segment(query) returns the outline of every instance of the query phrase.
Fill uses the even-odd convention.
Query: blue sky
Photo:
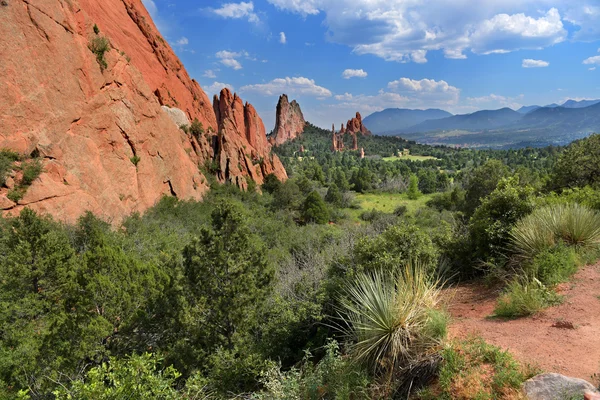
[[[224,86],[230,87],[255,106],[269,131],[273,127],[275,108],[279,95],[285,93],[299,101],[306,119],[322,127],[338,126],[359,110],[363,116],[385,108],[441,108],[454,113],[537,104],[541,105],[573,99],[600,99],[600,0],[249,0],[245,1],[193,0],[143,0],[165,38],[170,42],[190,73],[211,97]]]

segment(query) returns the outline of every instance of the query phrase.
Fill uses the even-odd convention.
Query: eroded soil
[[[518,360],[538,366],[547,372],[555,372],[592,381],[597,384],[598,378],[591,378],[595,374],[600,374],[600,263],[593,266],[587,266],[580,269],[570,282],[559,286],[558,291],[565,298],[561,305],[549,308],[534,316],[512,320],[491,319],[498,294],[497,289],[489,289],[482,283],[462,284],[448,290],[449,300],[449,310],[453,317],[449,335],[454,338],[463,338],[473,335],[480,336],[490,343],[509,350]]]

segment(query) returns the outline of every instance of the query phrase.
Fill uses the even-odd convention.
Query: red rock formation
[[[233,101],[227,118],[217,118],[204,92],[189,76],[167,43],[162,39],[140,0],[55,0],[49,1],[15,0],[0,8],[0,36],[3,40],[0,68],[0,148],[9,148],[24,154],[38,153],[43,159],[44,172],[33,183],[17,205],[6,198],[7,188],[0,189],[0,208],[16,212],[26,206],[52,214],[62,220],[73,221],[87,209],[116,222],[133,211],[142,211],[151,206],[165,194],[186,198],[200,199],[209,186],[197,167],[213,159],[230,167],[220,172],[220,178],[245,186],[247,175],[260,183],[265,174],[273,172],[281,179],[287,178],[278,158],[270,154],[262,123],[252,106]],[[207,131],[220,132],[215,136],[183,134],[160,104],[181,108],[191,120],[197,118]],[[89,47],[91,41],[100,36],[110,39],[110,50],[104,54],[106,68],[102,69]],[[100,35],[93,34],[94,23],[100,28]],[[256,164],[248,163],[251,158],[258,160]]]
[[[344,134],[346,131],[344,127],[344,126],[343,122],[341,125],[340,132],[342,134]]]
[[[302,133],[306,124],[299,104],[294,100],[290,103],[286,94],[282,94],[279,99],[276,110],[276,122],[273,134],[269,137],[269,141],[272,145],[277,146],[294,139]]]
[[[365,155],[364,148],[361,148],[360,151],[360,158],[363,159],[365,158]]]
[[[346,133],[359,133],[366,136],[371,135],[371,132],[363,125],[361,116],[359,112],[357,112],[355,118],[349,119],[346,125]]]
[[[248,103],[244,104],[237,94],[233,94],[226,88],[220,92],[220,97],[214,96],[213,103],[218,126],[214,158],[218,165],[217,176],[220,181],[233,183],[246,190],[248,181],[245,177],[249,177],[258,184],[262,184],[265,176],[272,173],[279,177],[286,177],[285,170],[278,157],[271,153],[271,147],[267,142],[264,125],[253,106]]]
[[[357,135],[356,133],[353,133],[351,134],[352,138],[352,150],[358,150]]]

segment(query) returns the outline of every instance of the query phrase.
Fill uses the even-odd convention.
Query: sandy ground
[[[483,337],[487,342],[509,350],[520,361],[536,365],[548,372],[555,372],[592,381],[597,384],[598,378],[591,378],[595,374],[600,374],[600,263],[582,268],[569,283],[561,285],[558,290],[561,295],[565,296],[563,304],[547,309],[535,316],[513,320],[490,319],[499,293],[495,290],[487,288],[481,283],[463,284],[448,290],[449,298],[449,310],[453,317],[450,332],[450,337],[461,338],[476,335]]]

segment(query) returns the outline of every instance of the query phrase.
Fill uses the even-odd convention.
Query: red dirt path
[[[481,283],[463,284],[449,290],[450,296],[449,310],[453,317],[449,335],[454,338],[464,338],[470,335],[478,335],[490,343],[509,350],[520,361],[539,366],[546,372],[554,372],[589,380],[593,374],[600,374],[600,264],[583,267],[569,283],[561,285],[558,292],[565,297],[561,305],[549,308],[534,316],[513,320],[502,320],[489,318],[493,311],[498,295],[498,291],[487,288]],[[575,329],[568,328],[570,322]]]

